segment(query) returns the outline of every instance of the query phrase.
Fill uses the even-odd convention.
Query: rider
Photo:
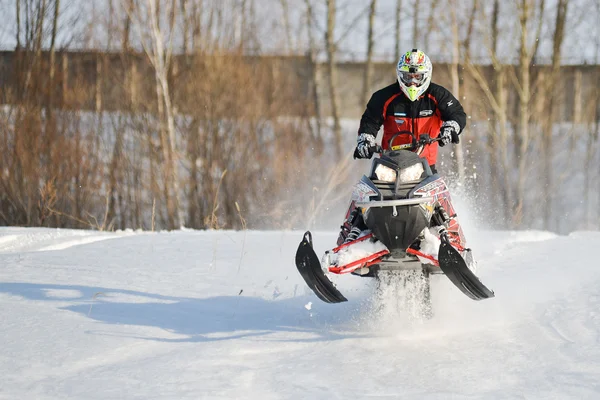
[[[401,57],[397,65],[397,81],[373,94],[367,105],[360,122],[357,144],[353,158],[370,159],[377,149],[376,135],[383,124],[382,150],[388,150],[392,136],[402,131],[409,131],[413,134],[400,134],[394,144],[410,144],[414,139],[418,140],[420,135],[427,134],[432,138],[440,137],[439,141],[424,146],[421,156],[427,159],[433,173],[437,172],[435,165],[437,157],[438,143],[442,147],[450,143],[459,143],[459,136],[466,124],[466,115],[460,102],[444,87],[431,82],[432,64],[428,56],[422,50],[412,49]],[[341,230],[337,245],[355,239],[366,227],[356,210],[351,206]]]

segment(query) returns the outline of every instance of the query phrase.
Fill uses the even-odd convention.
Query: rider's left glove
[[[439,145],[442,147],[450,143],[458,144],[460,141],[459,137],[460,127],[456,121],[450,120],[451,121],[446,121],[442,124],[439,135],[440,139]]]
[[[354,152],[354,158],[365,159],[370,159],[377,150],[376,138],[374,135],[367,133],[361,133],[358,137],[357,144],[356,148]]]

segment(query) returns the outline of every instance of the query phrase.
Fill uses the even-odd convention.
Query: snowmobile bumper
[[[431,203],[435,200],[434,197],[416,197],[409,199],[385,200],[376,201],[360,202],[356,202],[356,206],[362,208],[388,207],[406,206],[411,205],[416,205],[424,203]]]
[[[322,270],[320,261],[313,248],[312,241],[312,234],[308,230],[304,235],[303,239],[298,248],[295,260],[297,268],[306,283],[313,292],[323,301],[329,303],[338,303],[347,301],[347,299],[338,291],[334,285],[325,275]]]

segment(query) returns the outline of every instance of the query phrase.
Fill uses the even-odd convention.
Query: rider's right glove
[[[377,148],[376,142],[376,138],[374,135],[366,133],[361,133],[358,137],[357,145],[354,154],[354,158],[365,159],[370,159],[373,155]]]

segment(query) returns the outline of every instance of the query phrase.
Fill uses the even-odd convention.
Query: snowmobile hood
[[[427,174],[429,176],[431,175],[431,171],[427,162],[426,159],[422,158],[417,154],[413,152],[405,150],[400,150],[398,151],[394,151],[388,152],[381,156],[379,160],[386,162],[386,164],[390,163],[393,165],[397,166],[398,169],[403,169],[411,166],[417,163],[422,163]]]

